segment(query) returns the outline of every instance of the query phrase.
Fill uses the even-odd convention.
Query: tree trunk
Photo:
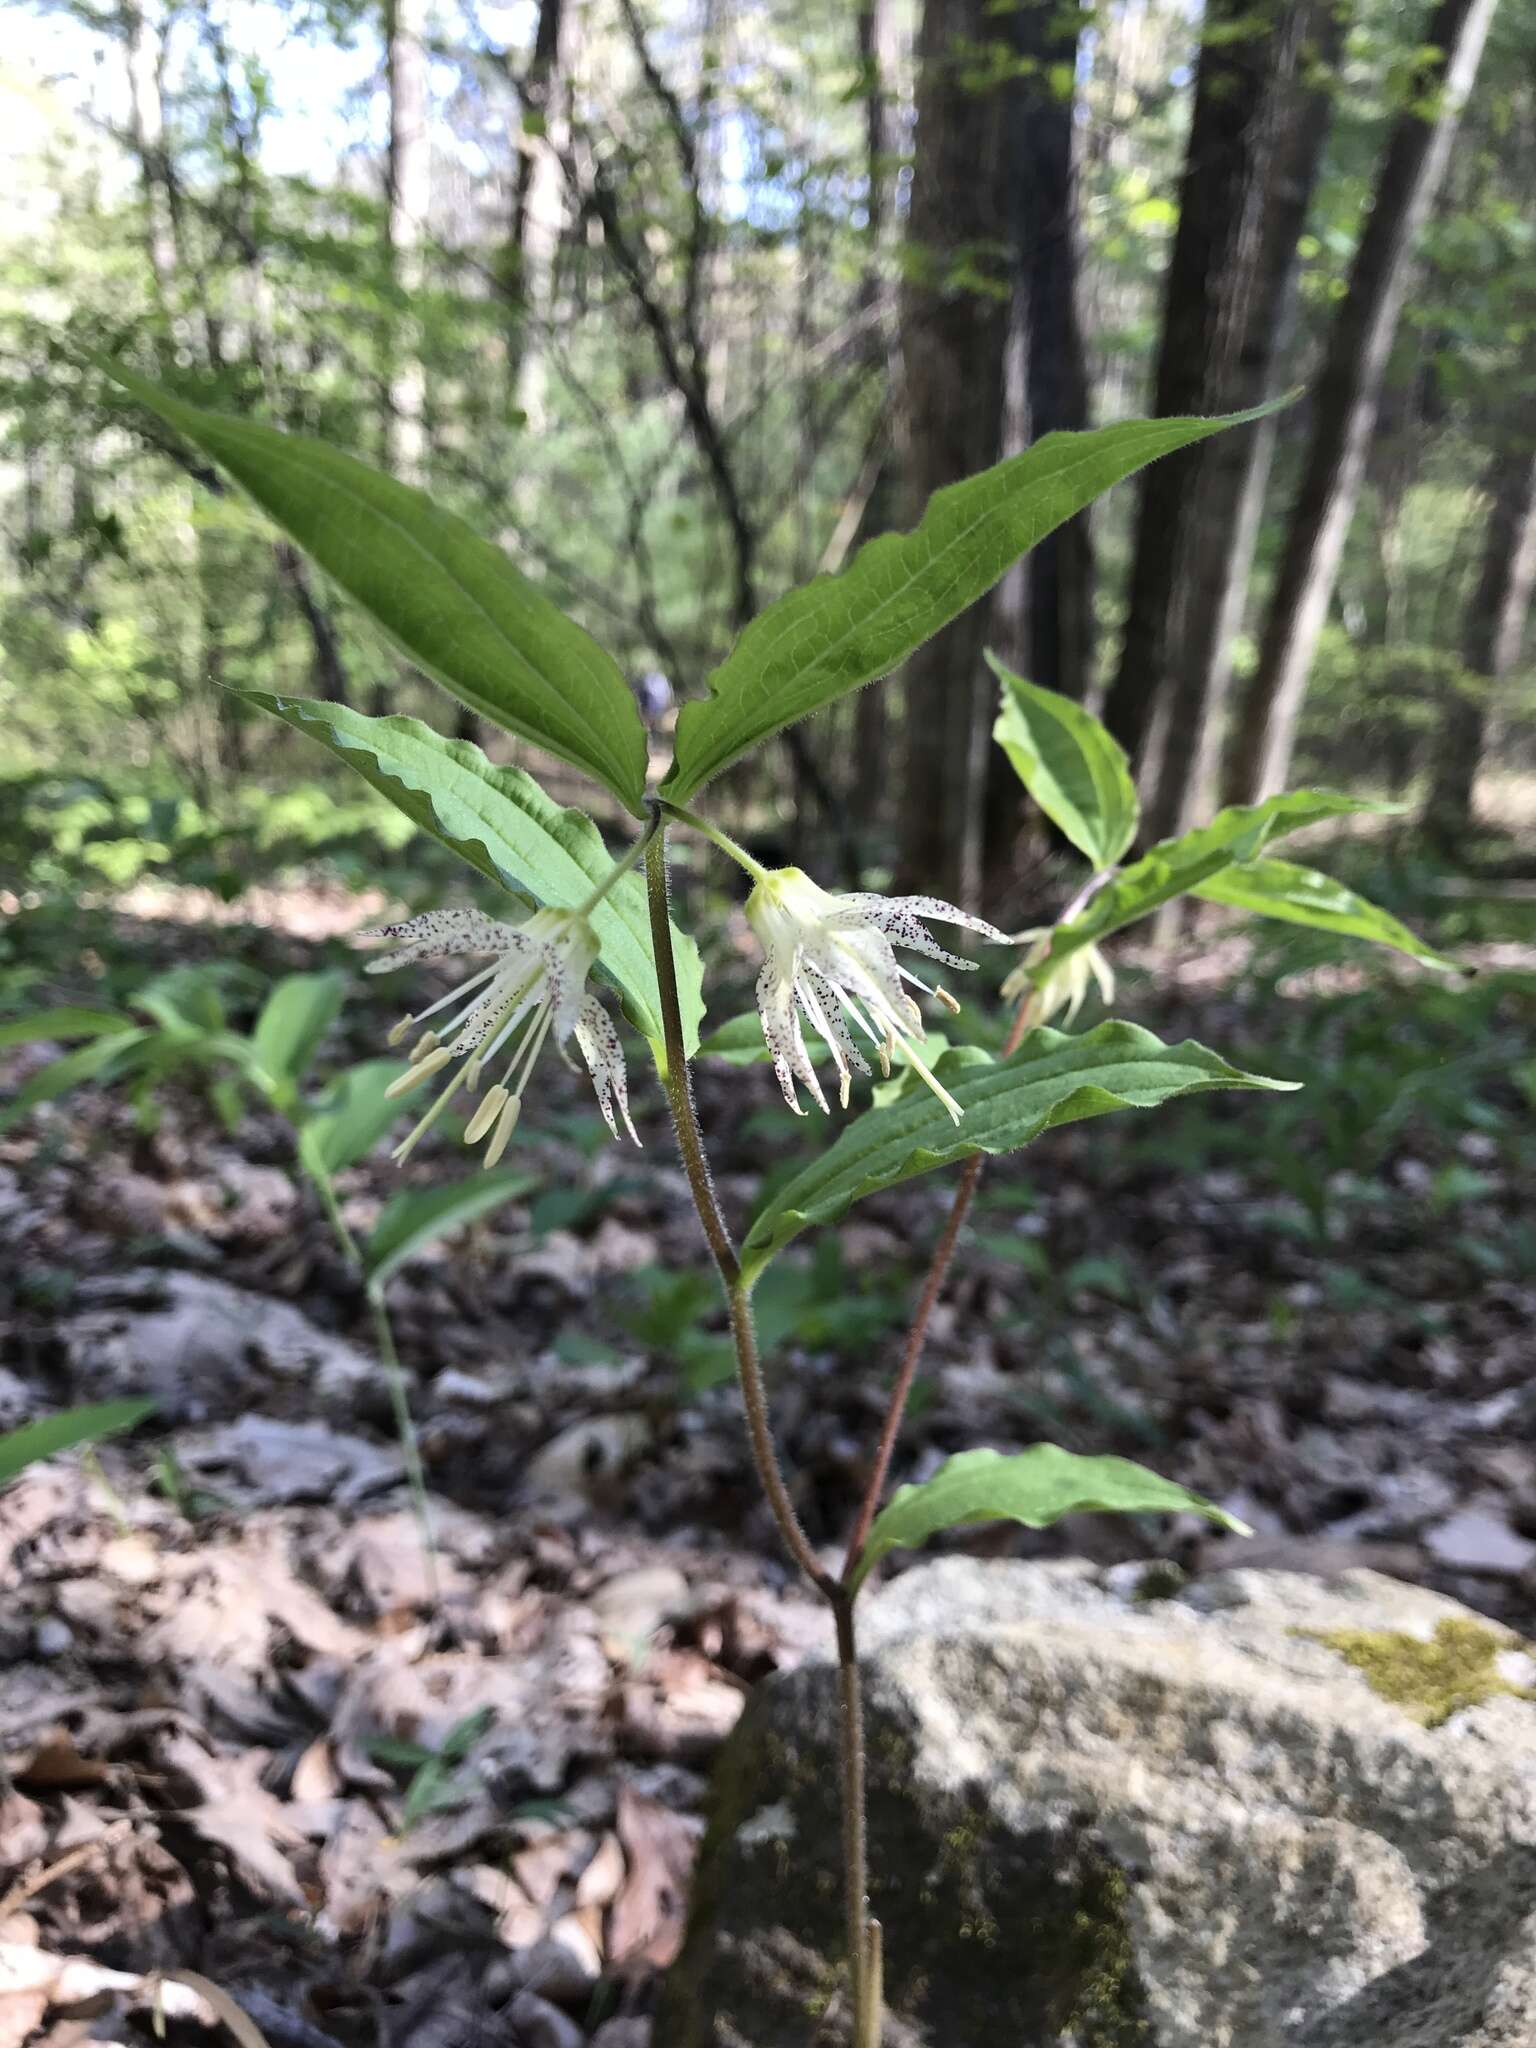
[[[564,217],[560,155],[566,140],[563,113],[564,46],[569,15],[567,0],[541,0],[533,52],[521,89],[525,117],[518,140],[509,252],[513,311],[507,339],[508,383],[510,403],[535,432],[543,427],[546,415],[545,351],[537,329],[549,318]]]
[[[1215,414],[1248,408],[1270,395],[1295,275],[1297,242],[1316,180],[1331,109],[1329,71],[1338,53],[1343,21],[1334,0],[1213,0],[1207,12],[1167,284],[1154,409],[1158,415]],[[1211,806],[1232,639],[1241,615],[1273,440],[1263,424],[1222,435],[1148,468],[1140,488],[1129,614],[1118,669],[1106,706],[1108,724],[1139,764],[1149,839],[1168,837]]]
[[[1489,508],[1481,572],[1465,618],[1463,658],[1467,671],[1487,686],[1475,695],[1458,695],[1448,707],[1439,738],[1426,821],[1437,841],[1452,847],[1474,822],[1473,792],[1483,750],[1487,716],[1498,687],[1517,666],[1536,581],[1536,442],[1527,432],[1496,453],[1487,478]]]
[[[860,307],[870,318],[864,345],[871,376],[886,375],[894,388],[900,363],[892,361],[889,323],[876,316],[887,288],[886,260],[890,252],[897,139],[894,94],[898,60],[894,0],[863,0],[857,16],[858,49],[864,84],[866,171],[866,265],[860,293]],[[877,683],[857,693],[854,711],[854,755],[849,795],[855,834],[879,831],[886,815],[892,736],[888,693]],[[859,521],[856,545],[890,528],[896,521],[899,409],[895,388],[887,392],[888,431],[872,457],[876,466]]]
[[[1331,332],[1324,367],[1316,386],[1310,443],[1261,644],[1259,664],[1246,695],[1231,764],[1229,794],[1238,801],[1257,800],[1282,788],[1288,775],[1298,717],[1315,648],[1328,608],[1359,489],[1386,368],[1407,288],[1412,248],[1444,175],[1457,125],[1480,61],[1497,0],[1440,0],[1423,38],[1428,52],[1390,134],[1372,205]]]
[[[430,184],[425,0],[385,0],[389,110],[389,142],[387,168],[387,235],[392,284],[400,302],[390,337],[386,432],[386,467],[403,480],[419,484],[425,467],[425,381],[416,297],[422,285],[422,244],[427,225]]]
[[[1052,431],[1084,429],[1090,422],[1090,380],[1079,306],[1074,86],[1082,15],[1074,0],[1025,0],[999,22],[1025,69],[1007,88],[1005,136],[1009,247],[1013,271],[1003,453],[1012,454]],[[1083,702],[1091,686],[1093,663],[1093,556],[1089,515],[1085,510],[1049,536],[1009,572],[993,599],[992,638],[1005,660],[1034,682]]]
[[[901,297],[901,329],[909,442],[908,485],[914,520],[931,493],[1000,459],[1008,294],[1002,259],[1006,230],[1002,135],[1005,95],[996,88],[981,90],[966,75],[967,61],[993,30],[988,0],[926,0],[920,32],[916,135],[908,239],[910,259]],[[906,666],[901,874],[914,886],[972,901],[979,887],[991,684],[982,660],[987,607],[976,605],[919,649]]]
[[[127,4],[120,17],[127,57],[130,132],[138,162],[145,213],[146,249],[160,307],[168,322],[174,318],[178,257],[172,189],[165,147],[162,89],[163,37],[138,5]]]

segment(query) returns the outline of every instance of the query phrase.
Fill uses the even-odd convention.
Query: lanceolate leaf
[[[0,1048],[39,1042],[97,1038],[133,1028],[133,1019],[119,1012],[100,1011],[70,1006],[35,1012],[0,1023]]]
[[[317,1107],[299,1128],[299,1153],[304,1166],[318,1182],[332,1178],[369,1155],[399,1114],[400,1103],[387,1097],[387,1088],[407,1070],[404,1061],[381,1059],[361,1063],[336,1078]]]
[[[496,766],[471,743],[446,740],[420,721],[404,717],[372,718],[333,703],[250,691],[245,699],[275,714],[340,756],[418,825],[496,882],[529,891],[547,905],[574,909],[614,865],[595,825],[581,811],[557,806],[530,776],[515,768]],[[660,1052],[662,1028],[644,882],[631,871],[590,914],[606,970],[623,991],[631,1019]],[[701,964],[696,944],[674,929],[673,936],[687,1049],[695,1048],[703,1009]]]
[[[335,972],[287,975],[274,986],[257,1019],[251,1035],[252,1050],[260,1072],[278,1085],[298,1083],[324,1036],[339,1014],[347,991],[344,977]]]
[[[992,731],[1031,798],[1097,870],[1117,863],[1135,836],[1140,810],[1125,753],[1100,722],[1067,697],[1029,683],[1011,672],[988,651],[985,657],[1002,686],[1002,708]]]
[[[119,365],[102,366],[123,387],[214,460],[385,630],[404,653],[475,712],[586,771],[641,815],[646,776],[646,733],[633,698],[613,658],[539,591],[498,548],[422,493],[318,442],[244,419],[197,409]]]
[[[685,705],[678,719],[674,765],[662,788],[667,798],[684,803],[728,763],[784,727],[897,667],[920,645],[992,587],[1013,562],[1111,486],[1162,455],[1259,416],[1251,412],[1223,418],[1125,422],[1088,432],[1050,434],[1018,456],[934,494],[914,531],[881,536],[866,545],[842,574],[820,577],[780,599],[750,624],[710,682],[708,699]]]
[[[515,1169],[479,1173],[468,1179],[431,1189],[403,1191],[390,1199],[364,1249],[364,1264],[370,1288],[380,1292],[400,1266],[436,1237],[467,1224],[538,1185],[538,1176]]]
[[[916,1547],[943,1530],[997,1520],[1011,1520],[1032,1528],[1048,1527],[1070,1514],[1085,1512],[1146,1513],[1195,1513],[1238,1534],[1251,1534],[1244,1524],[1212,1502],[1131,1461],[1111,1456],[1084,1457],[1043,1442],[1013,1456],[980,1449],[951,1457],[925,1484],[902,1486],[875,1520],[851,1586],[855,1592],[873,1567],[892,1549]]]
[[[58,1413],[0,1435],[0,1487],[7,1483],[32,1463],[136,1425],[154,1411],[156,1404],[152,1399],[141,1398],[112,1401]]]
[[[1224,809],[1206,826],[1158,844],[1092,899],[1078,919],[1057,929],[1049,958],[1035,970],[1041,980],[1074,951],[1142,918],[1174,898],[1193,891],[1233,863],[1252,861],[1272,839],[1325,819],[1358,812],[1388,812],[1398,808],[1324,790],[1282,793],[1256,805]]]
[[[1460,972],[1455,962],[1429,947],[1394,916],[1334,879],[1318,871],[1272,857],[1228,866],[1193,891],[1205,899],[1267,917],[1385,945],[1445,971]]]
[[[977,1061],[973,1048],[947,1057],[936,1070],[966,1113],[958,1126],[928,1089],[912,1089],[890,1104],[859,1116],[824,1154],[772,1194],[748,1230],[741,1259],[749,1280],[805,1226],[832,1221],[862,1196],[973,1154],[1007,1152],[1026,1144],[1049,1127],[1123,1108],[1147,1108],[1187,1093],[1223,1087],[1282,1089],[1294,1085],[1247,1074],[1195,1043],[1167,1046],[1141,1027],[1113,1020],[1077,1037],[1042,1028],[1030,1033],[1014,1057],[1004,1062]]]
[[[30,1076],[0,1110],[0,1132],[9,1128],[38,1105],[58,1098],[82,1083],[106,1081],[120,1065],[128,1062],[153,1036],[147,1029],[131,1028],[99,1036],[72,1049]]]

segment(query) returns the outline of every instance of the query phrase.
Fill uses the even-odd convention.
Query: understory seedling
[[[590,817],[555,804],[533,777],[409,717],[364,715],[338,703],[247,691],[246,699],[324,746],[507,896],[505,921],[439,911],[383,934],[414,957],[469,952],[482,962],[451,998],[405,1022],[410,1057],[384,1101],[432,1081],[439,1089],[400,1152],[462,1095],[473,1101],[464,1136],[499,1160],[553,1046],[575,1041],[610,1127],[631,1137],[624,1060],[604,983],[657,1067],[698,1219],[719,1275],[754,1462],[786,1551],[829,1606],[839,1665],[848,2018],[854,2048],[875,2048],[882,2022],[881,1931],[869,1908],[857,1601],[885,1556],[957,1527],[1004,1519],[1040,1529],[1076,1512],[1189,1512],[1240,1529],[1221,1507],[1132,1462],[1038,1444],[1014,1456],[972,1449],[887,1497],[887,1480],[930,1323],[986,1157],[1016,1150],[1058,1125],[1222,1089],[1286,1089],[1195,1043],[1166,1044],[1137,1024],[1111,1019],[1077,1036],[1067,1031],[1091,983],[1113,994],[1104,941],[1182,895],[1365,939],[1445,965],[1389,913],[1327,877],[1269,854],[1285,832],[1376,806],[1332,791],[1297,791],[1234,810],[1131,858],[1140,812],[1123,752],[1086,711],[994,665],[1002,696],[996,736],[1030,797],[1084,859],[1081,887],[1052,926],[1010,936],[969,905],[830,889],[795,865],[767,869],[696,805],[712,778],[793,723],[891,672],[1049,532],[1147,462],[1248,419],[1134,421],[1046,440],[933,497],[915,530],[872,540],[843,572],[790,592],[758,615],[677,723],[671,766],[650,787],[648,735],[617,663],[491,544],[421,493],[318,443],[205,411],[117,366],[117,383],[237,481],[419,667],[477,715],[592,778],[637,824],[616,855]],[[832,1226],[868,1194],[953,1166],[954,1194],[891,1372],[887,1404],[840,1560],[821,1554],[802,1525],[771,1429],[756,1309],[784,1247]],[[726,1057],[772,1059],[789,1110],[829,1112],[827,1147],[767,1188],[738,1238],[719,1200],[689,1076],[705,1007],[700,949],[671,919],[666,846],[676,830],[694,833],[748,876],[747,917],[762,950],[757,1026],[735,1027]],[[958,927],[1008,956],[1012,1024],[1000,1054],[974,1042],[958,992],[972,963],[934,938],[932,924]],[[308,1122],[299,1153],[324,1191],[339,1159]],[[693,1317],[692,1301],[656,1297],[651,1310]],[[806,1027],[825,1050],[830,1091],[807,1044]]]

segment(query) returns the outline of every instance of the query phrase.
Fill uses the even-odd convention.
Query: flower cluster
[[[1114,972],[1097,944],[1082,945],[1067,956],[1062,963],[1037,980],[1034,970],[1050,959],[1055,936],[1055,927],[1036,927],[1017,934],[1018,942],[1030,945],[1021,963],[1004,981],[1001,992],[1006,1000],[1019,1000],[1034,986],[1034,1022],[1045,1023],[1060,1010],[1065,1025],[1071,1025],[1085,1000],[1091,984],[1096,984],[1106,1007],[1113,1002],[1116,987]]]
[[[924,1058],[925,1027],[912,988],[957,1012],[960,1006],[942,986],[924,980],[896,958],[898,948],[964,972],[976,965],[937,944],[925,920],[961,926],[996,944],[1029,944],[1024,960],[1003,985],[1004,996],[1021,997],[1033,986],[1035,1022],[1062,1010],[1070,1024],[1094,981],[1108,1003],[1115,993],[1112,970],[1094,945],[1074,951],[1058,972],[1036,973],[1050,957],[1053,930],[1035,929],[1013,936],[937,897],[828,892],[797,867],[765,870],[731,847],[756,878],[745,912],[764,957],[756,992],[765,1042],[788,1107],[803,1115],[797,1087],[803,1085],[824,1112],[829,1106],[806,1045],[802,1020],[824,1040],[836,1072],[841,1106],[848,1107],[853,1075],[872,1072],[856,1033],[866,1041],[886,1077],[898,1051],[958,1123],[964,1111]],[[402,1160],[463,1088],[475,1091],[483,1071],[508,1048],[508,1065],[467,1119],[466,1142],[487,1140],[485,1164],[495,1165],[511,1139],[535,1064],[547,1038],[561,1048],[573,1037],[586,1062],[608,1127],[617,1138],[620,1120],[638,1144],[629,1113],[623,1055],[612,1022],[585,984],[600,951],[597,937],[584,910],[542,909],[518,926],[469,910],[435,911],[366,935],[394,941],[393,950],[369,961],[369,972],[386,972],[422,958],[486,953],[489,962],[427,1009],[395,1026],[391,1044],[419,1031],[407,1069],[388,1091],[399,1096],[458,1063],[445,1087],[394,1155]]]
[[[507,1069],[478,1103],[464,1131],[468,1144],[489,1138],[484,1163],[493,1167],[505,1151],[519,1118],[523,1095],[546,1039],[561,1047],[574,1036],[590,1073],[605,1120],[615,1137],[619,1136],[615,1107],[634,1141],[640,1143],[629,1116],[625,1067],[616,1031],[597,998],[586,991],[586,980],[600,949],[589,920],[579,912],[545,908],[517,927],[469,910],[435,911],[366,935],[396,942],[393,950],[368,961],[368,972],[386,972],[420,959],[490,953],[490,962],[421,1013],[401,1019],[389,1037],[396,1044],[443,1010],[451,1014],[417,1037],[406,1072],[387,1091],[392,1096],[405,1094],[458,1061],[456,1072],[393,1156],[402,1161],[465,1086],[473,1093],[485,1069],[510,1045]]]
[[[939,899],[922,896],[889,898],[873,893],[830,894],[796,867],[762,874],[747,903],[747,917],[765,955],[756,990],[765,1039],[787,1104],[801,1115],[795,1081],[803,1082],[824,1112],[828,1106],[802,1037],[801,1015],[826,1042],[838,1074],[841,1105],[848,1106],[852,1070],[868,1075],[870,1068],[849,1027],[852,1023],[871,1044],[886,1076],[897,1046],[958,1124],[964,1112],[926,1065],[920,1049],[925,1035],[920,1011],[904,983],[932,995],[953,1012],[960,1007],[942,987],[929,985],[895,959],[896,946],[965,972],[975,965],[937,945],[921,919],[963,926],[999,943],[1008,943],[1007,934]]]

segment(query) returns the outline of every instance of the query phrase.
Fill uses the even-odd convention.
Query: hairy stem
[[[786,1485],[773,1440],[748,1288],[718,1201],[697,1117],[685,1048],[670,931],[664,823],[659,823],[647,849],[647,875],[651,930],[660,991],[666,1060],[665,1085],[679,1149],[692,1197],[726,1292],[740,1384],[753,1457],[759,1478],[787,1551],[813,1584],[828,1594],[834,1583],[821,1565],[801,1523]]]
[[[868,1917],[864,1736],[851,1595],[823,1569],[803,1528],[786,1486],[773,1439],[748,1285],[718,1203],[694,1103],[683,1034],[670,929],[664,823],[658,807],[657,828],[647,848],[647,881],[652,937],[661,1001],[666,1061],[664,1079],[680,1153],[693,1199],[726,1293],[742,1397],[757,1474],[789,1555],[832,1606],[836,1630],[840,1696],[840,1746],[848,1963],[858,2048],[872,2048],[879,2035],[879,1937]]]
[[[878,2039],[879,1980],[871,1981],[871,1945],[868,1888],[866,1757],[861,1685],[855,1633],[853,1595],[840,1587],[833,1598],[839,1681],[839,1735],[847,1945],[855,2011],[855,2048]],[[875,2012],[875,2034],[870,2033],[870,2012]]]
[[[951,1207],[930,1263],[897,1370],[870,1473],[845,1558],[841,1583],[848,1586],[857,1570],[886,1485],[895,1448],[935,1307],[947,1278],[960,1233],[968,1217],[982,1173],[985,1155],[978,1153],[966,1161],[959,1178]],[[1032,989],[1021,1000],[1002,1053],[1004,1058],[1011,1057],[1038,1016],[1038,997]]]

